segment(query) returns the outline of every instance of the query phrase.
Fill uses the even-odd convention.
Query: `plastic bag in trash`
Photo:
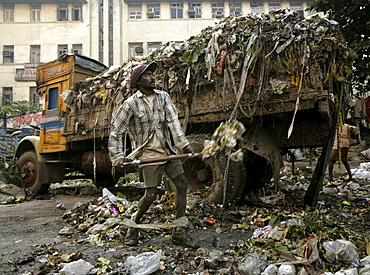
[[[105,187],[102,191],[102,195],[103,197],[107,197],[112,203],[117,202],[119,202],[123,204],[123,205],[127,205],[128,203],[128,201],[124,199],[120,198],[116,196],[112,193],[106,188]]]
[[[297,273],[295,266],[290,264],[283,264],[279,267],[277,275],[278,274],[279,275],[296,275],[296,271]]]
[[[272,264],[268,266],[261,274],[262,275],[277,275],[278,269],[279,268],[275,265]]]
[[[333,274],[335,275],[357,275],[359,274],[356,268],[348,268],[350,269],[342,270],[338,271]]]
[[[81,259],[78,260],[73,262],[71,262],[69,263],[64,266],[62,270],[60,270],[59,274],[64,275],[80,275],[95,274],[96,272],[96,270],[94,270],[94,266],[90,263]]]
[[[136,256],[130,256],[126,259],[125,264],[126,269],[130,272],[130,275],[145,275],[150,274],[154,272],[159,269],[162,251],[160,250],[156,252],[147,252],[140,254]]]
[[[370,159],[370,148],[362,151],[361,150],[361,154],[367,159]]]
[[[243,275],[259,275],[265,270],[267,266],[267,262],[260,258],[258,254],[256,253],[251,253],[246,256],[246,257],[242,259],[238,265],[238,271]]]
[[[330,241],[323,243],[323,247],[325,251],[324,256],[327,261],[331,263],[339,263],[350,264],[359,261],[359,255],[354,244],[348,241],[344,240],[337,240],[335,241]]]

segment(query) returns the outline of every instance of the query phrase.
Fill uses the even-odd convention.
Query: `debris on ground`
[[[72,253],[68,255],[50,248],[35,247],[35,252],[48,268],[49,272],[61,272],[58,274],[76,274],[66,272],[74,266],[83,265],[87,268],[95,270],[95,274],[169,274],[315,274],[321,273],[332,274],[338,272],[353,274],[369,269],[370,242],[364,233],[370,230],[369,203],[359,191],[365,191],[368,197],[370,186],[366,181],[348,183],[338,179],[335,184],[329,183],[324,187],[335,190],[328,195],[322,192],[318,208],[307,209],[299,205],[297,197],[302,197],[310,175],[300,172],[294,176],[288,168],[282,172],[279,192],[284,193],[277,202],[278,208],[260,208],[235,204],[226,210],[220,205],[216,205],[196,194],[189,194],[187,207],[188,229],[202,246],[196,250],[174,245],[170,240],[171,228],[156,225],[165,225],[174,221],[174,194],[166,192],[153,203],[143,220],[142,233],[137,247],[128,247],[124,245],[124,237],[129,224],[125,222],[133,216],[137,208],[137,198],[126,198],[119,192],[120,196],[115,195],[107,189],[103,189],[101,196],[83,204],[79,202],[70,209],[64,210],[62,217],[66,225],[60,232],[61,237],[70,239],[88,246],[109,246],[112,253],[96,258],[96,262],[86,261],[80,253]],[[343,203],[350,193],[353,197],[349,205]],[[359,229],[359,224],[350,224],[356,220],[364,222]],[[350,188],[354,183],[358,185],[356,191]],[[27,260],[35,261],[36,257]]]
[[[49,188],[49,192],[54,196],[58,194],[82,195],[88,195],[101,193],[101,188],[95,186],[91,180],[89,179],[78,179],[78,181],[74,180],[64,180],[64,181],[60,183],[56,183],[52,184]]]
[[[0,204],[18,203],[24,200],[25,200],[26,196],[25,190],[13,184],[10,184],[0,181]]]
[[[175,194],[162,191],[143,218],[140,230],[139,245],[135,247],[124,246],[124,237],[136,209],[143,189],[133,187],[140,192],[129,198],[124,191],[103,189],[100,196],[85,203],[79,203],[67,210],[63,204],[55,205],[55,211],[63,211],[61,217],[65,225],[59,230],[59,237],[67,245],[62,249],[55,244],[39,244],[32,247],[32,253],[6,264],[14,271],[26,270],[23,274],[87,274],[195,274],[199,275],[216,274],[293,274],[366,274],[370,268],[370,244],[366,233],[370,230],[369,207],[370,203],[368,178],[362,175],[369,169],[365,166],[354,172],[355,181],[347,182],[343,179],[325,182],[316,208],[307,208],[300,201],[310,182],[312,176],[304,170],[291,171],[287,166],[281,173],[279,182],[273,184],[271,190],[266,186],[258,207],[236,202],[226,207],[211,202],[196,192],[188,194],[187,221],[176,221],[174,214]],[[169,43],[155,51],[148,61],[156,55],[163,56],[161,62],[171,67],[166,78],[158,70],[159,78],[168,80],[167,87],[181,93],[188,88],[186,79],[178,79],[184,75],[182,63],[190,64],[196,72],[196,94],[203,88],[199,79],[226,77],[218,72],[223,69],[220,56],[227,50],[230,54],[232,68],[240,70],[247,55],[242,50],[246,41],[256,41],[255,35],[263,26],[268,33],[260,45],[261,49],[269,43],[271,50],[269,54],[282,51],[295,41],[305,40],[303,52],[311,45],[312,57],[311,68],[314,76],[315,58],[332,53],[332,42],[343,50],[342,58],[350,58],[344,41],[336,39],[337,23],[316,17],[302,21],[286,13],[271,20],[268,15],[244,18],[229,18],[214,27],[209,27],[198,36],[179,44]],[[101,75],[77,84],[72,90],[66,90],[63,96],[69,113],[77,112],[83,105],[104,105],[111,111],[131,92],[128,81],[129,70],[140,61],[133,61],[125,65],[112,67]],[[287,87],[286,83],[272,79],[268,82],[262,74],[253,87],[260,94],[250,106],[251,116],[258,101],[268,100],[273,92],[280,94]],[[300,87],[301,55],[282,58],[273,66],[278,76],[279,70],[290,73],[289,86]],[[182,222],[201,247],[195,250],[173,244],[170,239],[172,225],[176,222]],[[82,190],[97,192],[80,181],[84,188],[63,183],[52,192],[56,193],[62,190],[75,195]],[[320,90],[323,80],[313,77],[309,86]],[[327,47],[314,46],[317,41],[327,43]],[[281,28],[281,22],[292,22],[287,28]],[[89,252],[97,247],[101,249],[99,255]],[[332,63],[332,70],[340,69],[338,63]],[[76,127],[78,134],[90,130]],[[230,75],[226,82],[232,87],[233,83]],[[203,62],[198,62],[201,54],[207,58]],[[229,44],[230,48],[224,49],[222,44]],[[253,55],[252,48],[247,52]]]

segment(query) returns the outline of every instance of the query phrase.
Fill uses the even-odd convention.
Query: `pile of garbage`
[[[210,87],[221,91],[224,99],[230,90],[235,98],[249,104],[248,110],[241,110],[245,116],[253,116],[258,102],[267,102],[273,94],[283,94],[286,90],[295,89],[298,93],[323,90],[334,91],[332,81],[326,81],[329,75],[340,80],[346,79],[353,56],[341,34],[338,23],[317,16],[304,19],[296,13],[285,9],[272,14],[252,14],[240,17],[229,17],[201,31],[198,35],[181,42],[167,42],[144,58],[129,61],[121,65],[113,66],[103,73],[76,84],[72,90],[66,90],[62,96],[67,104],[67,112],[73,113],[85,107],[93,108],[104,105],[108,122],[117,105],[136,91],[130,88],[129,74],[132,68],[141,63],[157,62],[159,66],[155,74],[157,88],[169,92],[175,103],[184,103],[184,93],[191,91],[191,95],[185,96],[190,103],[189,96],[194,96],[205,91]]]
[[[370,181],[370,162],[362,162],[359,167],[354,169],[351,169],[351,172],[354,178],[356,178],[362,180]]]
[[[331,74],[327,69],[333,68],[334,78],[345,79],[350,71],[350,65],[353,57],[340,31],[338,23],[316,16],[304,19],[294,12],[286,10],[281,10],[271,14],[251,14],[240,17],[229,17],[213,26],[206,28],[199,34],[186,40],[182,43],[168,42],[149,55],[145,60],[158,62],[159,66],[157,73],[157,84],[177,99],[190,89],[193,95],[199,94],[210,88],[222,91],[222,95],[225,99],[228,92],[233,91],[239,100],[244,98],[243,105],[249,103],[249,110],[244,110],[243,114],[249,116],[254,114],[257,103],[261,101],[267,102],[273,94],[282,94],[291,88],[308,94],[310,90],[323,90],[334,91],[325,78]]]
[[[329,208],[307,210],[285,206],[284,199],[278,202],[281,207],[273,208],[260,208],[238,205],[226,210],[193,194],[189,196],[187,208],[187,220],[174,221],[174,194],[166,192],[153,204],[144,218],[141,229],[143,233],[138,247],[132,248],[126,247],[130,252],[126,258],[117,260],[104,258],[109,262],[106,271],[114,272],[118,270],[124,274],[149,274],[155,271],[165,274],[167,272],[194,274],[314,274],[314,272],[326,272],[326,274],[367,274],[370,270],[370,248],[367,238],[345,227],[338,219],[339,208],[334,214]],[[137,201],[127,201],[120,192],[114,195],[105,188],[102,196],[85,204],[80,203],[65,211],[63,218],[67,225],[59,233],[63,236],[79,235],[79,241],[98,245],[109,243],[122,246],[125,233],[129,226],[137,226],[130,220],[136,211]],[[186,225],[192,236],[199,239],[201,247],[195,251],[173,245],[169,239],[173,224],[182,226]],[[150,273],[142,270],[137,273],[131,269],[138,269],[139,261],[142,267],[150,267]],[[102,259],[95,265],[89,267],[99,271]],[[349,214],[344,209],[348,206],[342,204],[342,212]],[[69,264],[78,262],[68,260]],[[181,255],[177,259],[174,255]],[[67,269],[65,263],[62,268]]]
[[[344,178],[336,178],[332,181],[324,180],[321,192],[322,195],[334,198],[343,205],[350,205],[355,206],[360,203],[370,203],[370,182],[367,180],[370,179],[370,167],[369,163],[360,163],[358,168],[351,169],[354,180],[348,180],[348,176]],[[279,187],[285,192],[299,192],[298,197],[303,197],[310,183],[312,175],[297,168],[294,173],[290,167],[287,166],[282,170],[280,179],[283,184]],[[326,197],[323,197],[320,203],[325,204]],[[307,169],[311,171],[311,168]]]
[[[256,207],[236,202],[228,208],[210,202],[195,193],[188,195],[187,210],[187,218],[175,220],[174,207],[175,197],[173,193],[163,191],[147,212],[140,227],[141,234],[138,247],[129,247],[124,244],[124,237],[127,229],[131,226],[138,226],[131,219],[135,213],[139,198],[128,198],[117,190],[113,193],[104,188],[100,196],[85,203],[77,203],[70,209],[65,209],[63,204],[56,205],[57,211],[63,211],[62,218],[66,226],[59,231],[61,238],[74,253],[58,250],[54,244],[35,245],[33,255],[13,262],[19,265],[32,261],[43,264],[39,268],[41,274],[152,274],[212,274],[262,274],[266,275],[281,274],[370,274],[370,243],[365,232],[370,228],[369,220],[369,211],[370,201],[364,198],[369,196],[370,184],[364,180],[345,182],[339,179],[334,182],[326,182],[317,208],[308,209],[300,206],[299,198],[303,199],[303,194],[310,178],[309,174],[298,169],[294,172],[287,168],[282,171],[278,187],[280,196],[275,196],[273,191],[267,190],[261,200],[266,201],[272,197],[276,199],[270,207]],[[170,241],[171,229],[175,226],[186,226],[190,234],[200,245],[200,249],[190,249],[175,245]],[[101,247],[102,253],[88,255],[97,247]],[[334,190],[328,193],[324,190]],[[353,200],[349,201],[350,194]]]

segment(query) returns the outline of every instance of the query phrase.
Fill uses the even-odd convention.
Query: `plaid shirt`
[[[138,158],[139,160],[145,146],[150,140],[155,132],[162,146],[168,155],[176,154],[175,149],[180,150],[184,149],[189,143],[183,132],[178,118],[178,114],[176,109],[170,98],[169,94],[163,91],[154,90],[155,94],[153,109],[148,100],[144,94],[139,91],[122,103],[117,112],[116,120],[113,123],[112,130],[109,137],[108,148],[111,161],[114,162],[121,158],[125,158],[125,153],[123,149],[122,141],[124,133],[128,130],[132,149],[133,151],[126,157],[133,160]],[[171,133],[174,144],[174,148],[171,146]]]

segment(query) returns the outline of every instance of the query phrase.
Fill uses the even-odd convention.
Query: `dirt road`
[[[78,231],[79,225],[89,224],[89,228],[102,224],[107,220],[93,209],[109,209],[109,205],[98,199],[102,193],[87,196],[73,195],[66,189],[63,194],[58,193],[54,196],[45,197],[16,204],[0,205],[0,274],[16,274],[39,275],[56,273],[75,256],[84,260],[103,270],[105,265],[100,261],[107,261],[106,267],[110,274],[127,274],[123,267],[128,256],[135,256],[143,252],[163,250],[163,258],[161,268],[152,274],[172,274],[176,273],[192,274],[204,270],[208,272],[203,274],[238,274],[237,267],[241,259],[247,255],[251,248],[268,252],[268,256],[273,259],[277,247],[283,245],[287,251],[294,249],[296,244],[309,237],[327,234],[334,239],[343,237],[356,241],[363,256],[364,250],[364,240],[370,229],[370,212],[368,195],[369,185],[366,181],[357,181],[357,191],[351,190],[346,182],[338,181],[325,187],[326,193],[320,194],[321,209],[309,211],[302,206],[304,191],[297,186],[308,185],[310,175],[303,172],[293,175],[289,172],[282,177],[281,189],[285,195],[284,200],[278,202],[279,208],[266,208],[249,204],[235,204],[225,211],[218,206],[208,204],[196,194],[188,194],[188,214],[191,224],[191,234],[199,242],[200,250],[194,250],[174,245],[169,238],[171,230],[142,230],[140,244],[136,247],[125,246],[122,241],[126,228],[122,227],[102,232],[98,241],[91,241],[91,237],[86,230]],[[279,227],[297,218],[302,225],[289,232],[283,240],[262,239],[258,242],[251,238],[252,234],[269,224],[274,224]],[[164,222],[173,218],[173,197],[164,197],[155,202],[145,218],[147,223]],[[83,207],[65,219],[66,211],[77,203],[82,203]],[[58,234],[65,226],[73,227],[73,232],[69,235]],[[120,218],[125,218],[125,209],[121,214]],[[355,232],[344,231],[344,226]],[[307,165],[305,162],[300,164],[304,169]],[[214,236],[219,241],[215,245]],[[59,209],[61,203],[65,209]],[[134,198],[132,203],[138,200]]]
[[[16,273],[11,272],[14,268],[13,262],[18,263],[31,262],[32,256],[31,248],[47,244],[67,242],[65,238],[59,236],[58,232],[64,227],[64,223],[61,217],[64,211],[55,207],[59,204],[63,204],[67,209],[72,207],[77,202],[85,203],[93,198],[92,196],[82,196],[58,195],[49,199],[35,200],[23,202],[18,204],[0,205],[0,233],[1,237],[0,248],[1,253],[0,262],[0,274],[17,274],[21,274],[19,269]]]

